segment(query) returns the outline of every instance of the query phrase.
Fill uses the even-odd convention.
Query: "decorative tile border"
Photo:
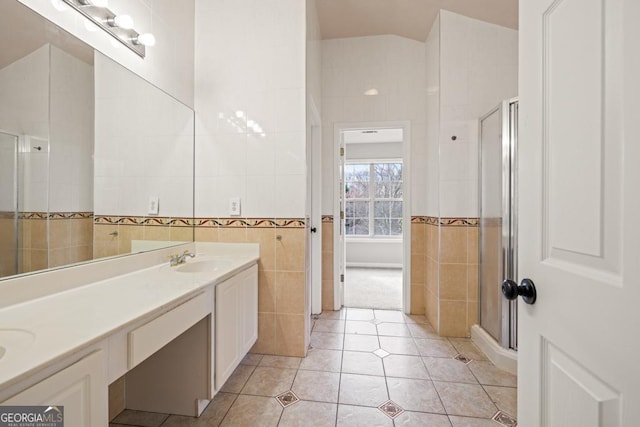
[[[200,227],[213,228],[217,227],[222,228],[305,228],[306,220],[301,218],[195,218],[195,226]]]
[[[81,219],[91,219],[95,216],[93,212],[18,212],[18,219],[37,220],[58,220]]]
[[[12,211],[0,211],[0,219],[7,219],[11,220],[15,219],[15,217],[16,213]]]
[[[440,218],[439,223],[440,226],[477,226],[478,222],[477,218],[446,218],[442,217],[444,218]]]
[[[187,227],[208,228],[304,228],[306,223],[305,219],[295,218],[199,218],[175,217],[121,216],[97,215],[94,219],[94,223],[98,225],[120,225],[143,226]]]
[[[439,218],[435,217],[428,216],[426,219],[425,223],[428,225],[432,225],[437,226],[439,223]]]
[[[477,227],[480,221],[479,218],[469,218],[447,217],[418,216],[417,216],[413,216],[411,219],[411,223],[416,224],[423,224],[437,226],[458,226]]]
[[[95,215],[91,212],[22,212],[18,214],[18,219],[43,220],[50,219],[54,220],[65,219],[94,219],[95,224],[102,225],[126,225],[149,226],[199,227],[246,228],[305,228],[306,220],[302,218],[201,218],[179,217],[133,216],[101,215]],[[418,216],[414,216],[410,218],[412,224],[421,224],[447,226],[466,226],[477,227],[480,223],[480,218],[469,218]],[[13,219],[14,212],[0,212],[0,218]],[[333,215],[322,215],[322,223],[333,223]],[[500,219],[484,219],[486,225],[500,224]]]
[[[94,224],[99,225],[118,225],[141,226],[153,226],[176,227],[193,227],[195,221],[191,218],[185,217],[179,217],[175,218],[169,217],[156,217],[134,216],[108,216],[98,215],[94,217]]]

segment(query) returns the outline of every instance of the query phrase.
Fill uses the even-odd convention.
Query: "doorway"
[[[409,307],[409,293],[406,289],[409,283],[410,234],[408,154],[409,150],[408,124],[388,125],[337,126],[336,131],[337,150],[334,205],[337,209],[334,232],[335,262],[336,270],[335,307],[369,308],[407,311]]]

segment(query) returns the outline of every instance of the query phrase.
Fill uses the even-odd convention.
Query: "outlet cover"
[[[229,203],[229,214],[232,216],[237,216],[241,215],[241,201],[240,197],[231,197]]]
[[[159,213],[159,197],[157,196],[151,196],[149,197],[148,206],[148,214],[151,215],[158,215]]]

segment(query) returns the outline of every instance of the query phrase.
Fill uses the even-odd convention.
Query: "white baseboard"
[[[347,268],[351,267],[354,268],[387,268],[402,269],[404,265],[396,263],[369,263],[351,262],[347,262],[346,265]]]
[[[478,325],[471,326],[471,339],[476,346],[480,348],[495,365],[500,368],[517,376],[517,352],[510,349],[506,349],[501,346],[483,329]]]

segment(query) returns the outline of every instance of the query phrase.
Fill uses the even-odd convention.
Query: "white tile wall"
[[[440,20],[438,15],[434,23],[425,44],[426,72],[426,117],[427,121],[426,130],[426,165],[425,169],[426,179],[421,182],[426,182],[426,215],[438,217],[440,210],[439,196],[440,192],[439,163],[439,144],[441,107],[440,106]]]
[[[49,46],[46,45],[0,70],[0,129],[21,135],[25,134],[48,139],[49,135]]]
[[[49,189],[49,211],[54,212],[62,212],[93,211],[93,157],[94,135],[94,96],[93,65],[84,62],[51,45],[50,101],[50,136]]]
[[[193,106],[194,92],[194,21],[195,17],[194,0],[110,0],[110,8],[116,12],[129,14],[133,18],[137,32],[152,32],[156,37],[157,45],[147,49],[147,57],[143,60],[103,31],[89,30],[90,26],[85,26],[85,17],[68,7],[59,10],[53,5],[61,2],[37,0],[18,0],[104,54],[176,97],[189,106]]]
[[[196,0],[196,56],[195,76],[197,121],[196,125],[196,217],[228,217],[229,197],[242,197],[242,217],[303,217],[306,193],[305,180],[305,113],[306,109],[305,62],[305,3],[298,0],[267,0],[259,2],[244,0],[231,2]]]
[[[96,110],[95,127],[95,213],[99,215],[146,215],[149,196],[159,196],[159,215],[188,217],[193,215],[193,163],[194,115],[192,110],[123,67],[101,54],[95,53],[95,106]]]
[[[27,136],[38,140],[37,145],[44,147],[42,151],[31,150],[32,146],[36,144],[24,143],[20,157],[20,180],[23,187],[20,193],[19,205],[22,211],[47,211],[48,203],[47,189],[48,173],[48,158],[49,154],[48,143],[50,131],[49,126],[49,57],[50,45],[46,45],[0,70],[0,129],[15,135]]]
[[[439,186],[435,197],[429,196],[429,206],[436,206],[441,217],[474,217],[478,215],[478,118],[497,105],[501,100],[517,96],[518,31],[469,18],[447,11],[441,11],[437,22],[439,27],[434,26],[432,33],[435,41],[437,33],[439,47],[427,48],[429,98],[428,103],[429,121],[437,120],[437,130],[432,128],[428,138],[430,153],[436,154],[433,141],[438,140],[438,166]],[[438,105],[436,110],[435,96],[432,96],[439,87]],[[435,177],[430,174],[428,182],[432,182]],[[439,70],[433,67],[437,60]],[[434,189],[430,183],[430,190]]]
[[[418,167],[425,162],[425,155],[426,111],[425,47],[423,43],[396,36],[365,37],[324,40],[322,44],[322,60],[323,178],[322,213],[333,214],[334,123],[354,122],[411,121],[411,147],[412,181],[416,190],[412,192],[411,215],[425,214],[426,206],[426,196],[422,190],[425,181],[424,168]],[[364,91],[375,87],[380,93],[376,96],[365,96]]]

